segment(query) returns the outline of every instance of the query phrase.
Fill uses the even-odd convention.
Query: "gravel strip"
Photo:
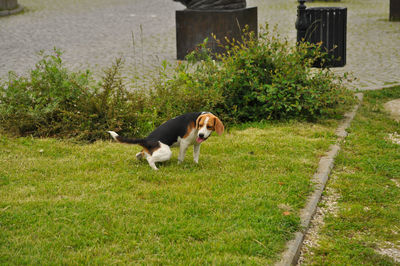
[[[362,93],[357,93],[357,95],[359,102],[352,111],[346,114],[343,122],[339,126],[336,132],[338,137],[337,144],[332,145],[330,149],[325,156],[321,158],[317,171],[313,178],[313,183],[317,185],[313,193],[309,198],[304,209],[300,213],[302,231],[297,232],[294,239],[288,242],[285,252],[282,254],[281,259],[276,265],[282,266],[291,265],[296,265],[298,261],[303,243],[304,238],[307,233],[316,210],[329,177],[329,175],[334,164],[334,160],[340,149],[339,145],[347,135],[346,129],[349,127],[362,101],[363,95]],[[317,219],[323,219],[323,216]]]

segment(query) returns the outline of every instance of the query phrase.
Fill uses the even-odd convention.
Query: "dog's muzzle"
[[[204,134],[199,134],[196,140],[197,143],[201,143],[206,140],[208,139],[204,137]]]

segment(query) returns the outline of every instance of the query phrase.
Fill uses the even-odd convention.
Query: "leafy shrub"
[[[211,86],[205,86],[196,79],[194,77],[190,64],[179,62],[170,75],[166,75],[167,68],[163,68],[161,76],[153,82],[153,88],[149,92],[158,116],[162,119],[167,119],[186,112],[208,111],[213,109],[217,104],[223,101],[220,92]],[[204,73],[197,73],[195,77],[199,77],[201,75],[208,75],[209,73],[202,72]]]
[[[327,69],[316,69],[311,67],[315,60],[324,60],[325,53],[321,53],[318,46],[303,43],[296,47],[289,44],[287,40],[281,40],[278,35],[270,35],[267,25],[261,32],[258,39],[252,32],[244,31],[243,39],[239,41],[231,40],[226,40],[229,44],[225,54],[214,55],[218,61],[214,61],[212,55],[205,56],[206,43],[202,45],[200,49],[189,55],[189,63],[195,62],[195,71],[191,73],[187,79],[190,83],[211,91],[218,91],[224,101],[214,107],[226,119],[234,122],[253,121],[268,119],[296,118],[315,119],[322,115],[332,115],[338,112],[338,107],[348,105],[353,102],[353,94],[342,85],[344,77],[339,77]]]
[[[81,109],[87,100],[87,87],[89,83],[90,72],[80,73],[69,73],[66,69],[62,67],[62,62],[59,51],[55,51],[53,55],[43,55],[43,59],[38,62],[34,70],[31,71],[29,77],[20,77],[12,72],[9,73],[8,82],[2,83],[0,87],[0,117],[2,127],[14,133],[21,135],[31,134],[36,135],[52,135],[57,134],[65,127],[69,127],[71,122],[68,118],[68,114],[77,110]]]
[[[9,73],[8,81],[0,83],[0,129],[18,136],[44,136],[73,138],[90,141],[107,137],[106,131],[113,130],[132,136],[144,136],[166,120],[185,112],[201,110],[206,110],[208,95],[198,89],[179,86],[180,82],[176,82],[165,75],[167,64],[160,72],[160,78],[154,80],[154,89],[129,89],[120,73],[124,62],[120,59],[116,59],[115,63],[109,68],[104,70],[104,74],[100,82],[94,82],[89,71],[76,73],[68,71],[63,64],[60,51],[54,50],[53,54],[42,54],[42,58],[30,72],[28,77],[18,76],[14,72]]]
[[[101,81],[96,83],[92,78],[90,72],[71,72],[64,67],[61,57],[61,52],[55,49],[53,54],[42,54],[42,58],[26,78],[10,72],[7,81],[0,83],[0,129],[18,135],[69,137],[91,141],[101,138],[107,137],[106,130],[114,130],[133,136],[144,136],[163,122],[182,113],[194,111],[211,111],[220,116],[225,123],[293,118],[306,119],[315,119],[323,115],[334,115],[343,111],[343,107],[349,106],[353,102],[352,93],[345,89],[342,84],[343,78],[335,75],[327,69],[312,69],[312,63],[316,60],[320,60],[322,56],[318,48],[307,44],[292,47],[286,40],[281,41],[278,36],[271,36],[266,27],[257,39],[254,33],[244,32],[244,37],[240,42],[229,39],[226,54],[212,55],[208,52],[205,42],[194,52],[187,57],[188,61],[172,66],[164,61],[159,69],[159,75],[154,75],[151,87],[129,88],[121,74],[123,59],[117,59],[111,67],[105,70]]]
[[[128,101],[132,94],[128,93],[123,85],[122,79],[119,75],[121,60],[117,59],[111,68],[105,70],[103,79],[100,83],[94,84],[89,71],[73,73],[64,68],[60,50],[54,50],[54,53],[50,55],[42,53],[42,58],[30,72],[28,77],[18,76],[14,72],[9,73],[8,81],[0,83],[0,116],[1,128],[5,131],[18,135],[72,137],[91,141],[104,136],[104,132],[110,128],[130,127],[126,124],[135,125],[136,119],[135,114],[136,106]]]

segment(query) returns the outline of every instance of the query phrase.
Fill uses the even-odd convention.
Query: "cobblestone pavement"
[[[0,17],[0,77],[5,77],[10,69],[22,73],[32,68],[38,59],[37,52],[41,50],[50,51],[54,46],[64,51],[64,59],[69,67],[76,69],[85,69],[89,67],[99,74],[101,69],[110,65],[116,57],[123,56],[129,69],[137,68],[151,69],[162,60],[174,61],[176,57],[175,22],[175,10],[184,8],[181,4],[168,0],[113,0],[111,5],[109,0],[19,0],[19,4],[25,5],[26,11],[21,14],[7,17]],[[400,22],[388,22],[389,1],[375,0],[343,0],[330,5],[348,7],[347,62],[346,67],[333,70],[339,72],[351,71],[359,80],[352,85],[356,88],[366,88],[383,85],[388,82],[400,82]],[[263,24],[267,21],[271,26],[276,25],[282,36],[286,36],[294,42],[296,33],[294,26],[297,2],[293,0],[248,0],[248,6],[258,6],[259,23]],[[324,3],[313,3],[308,6],[327,5]]]
[[[7,17],[0,17],[0,76],[4,76],[10,69],[19,73],[31,69],[38,60],[37,52],[41,50],[49,51],[56,47],[64,51],[63,57],[69,67],[76,69],[84,69],[88,67],[95,70],[99,70],[110,65],[116,57],[123,56],[128,63],[151,65],[155,62],[157,56],[163,59],[173,60],[176,56],[175,47],[175,33],[174,10],[181,8],[181,5],[172,1],[144,0],[112,0],[112,6],[108,0],[20,0],[19,3],[25,6],[26,12],[18,15]]]

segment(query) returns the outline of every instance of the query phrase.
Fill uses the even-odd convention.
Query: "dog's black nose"
[[[204,138],[204,134],[202,133],[200,133],[199,136],[200,138]]]

